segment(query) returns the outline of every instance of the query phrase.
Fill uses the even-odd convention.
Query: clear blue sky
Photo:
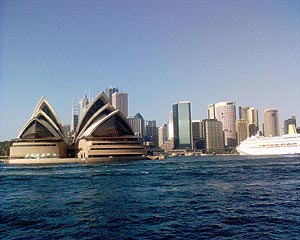
[[[58,114],[63,123],[70,123],[72,98],[78,99],[83,96],[85,89],[91,89],[91,97],[111,86],[118,86],[121,91],[129,93],[129,114],[133,115],[138,111],[148,120],[156,119],[159,126],[166,122],[173,103],[184,100],[192,101],[192,119],[202,119],[207,117],[207,104],[223,101],[235,101],[237,106],[244,105],[258,107],[261,117],[264,108],[278,108],[281,123],[294,114],[300,124],[300,1],[276,0],[267,1],[261,0],[242,1],[162,0],[152,1],[134,0],[130,1],[98,0],[77,1],[55,0],[31,1],[1,0],[0,61],[1,84],[0,107],[0,140],[15,138],[22,127],[30,117],[39,99],[43,96],[47,98]]]

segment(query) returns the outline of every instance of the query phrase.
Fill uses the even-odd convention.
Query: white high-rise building
[[[112,94],[112,105],[117,109],[126,117],[128,117],[128,93],[122,93],[116,92]]]
[[[174,138],[174,131],[173,116],[173,112],[171,111],[169,115],[168,128],[168,140],[170,140]]]
[[[215,104],[215,116],[218,121],[222,122],[225,144],[226,147],[235,147],[236,145],[236,131],[235,127],[236,121],[236,107],[235,102],[229,101],[227,102],[220,102]]]

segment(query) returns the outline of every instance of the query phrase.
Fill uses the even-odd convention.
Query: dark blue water
[[[277,158],[261,159],[232,156],[230,157],[210,157],[170,158],[164,161],[140,161],[123,163],[81,164],[26,166],[0,165],[0,219],[0,239],[300,239],[300,158]]]

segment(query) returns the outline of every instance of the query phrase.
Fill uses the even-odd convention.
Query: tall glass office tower
[[[192,131],[191,110],[191,102],[187,101],[182,101],[172,105],[173,110],[173,114],[174,134],[174,148],[177,149],[192,149],[193,144],[192,143]]]

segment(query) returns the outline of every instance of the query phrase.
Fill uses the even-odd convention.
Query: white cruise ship
[[[270,137],[252,136],[241,142],[239,146],[237,147],[237,151],[242,155],[285,155],[300,154],[300,134],[288,134],[278,137]]]

